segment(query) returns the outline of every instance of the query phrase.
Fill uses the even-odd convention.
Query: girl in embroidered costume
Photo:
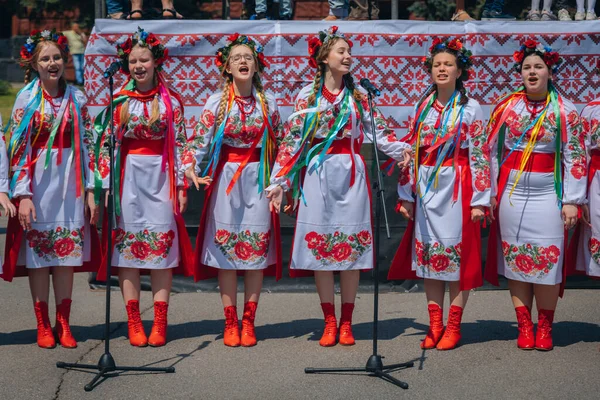
[[[9,172],[9,161],[7,156],[5,140],[5,136],[3,134],[0,140],[0,206],[4,211],[4,213],[10,217],[15,217],[17,212],[16,208],[9,198],[9,182],[8,178]],[[1,258],[0,261],[0,277],[3,273],[3,263]],[[3,127],[2,118],[0,114],[0,131],[3,132]]]
[[[583,273],[596,278],[600,277],[600,97],[587,105],[581,112],[581,137],[585,142],[588,158],[587,180],[588,188],[587,194],[589,204],[582,205],[582,219],[576,229],[569,246],[569,272]],[[586,171],[576,169],[575,174],[580,175]],[[597,72],[600,73],[600,61],[598,61]]]
[[[100,247],[96,231],[89,223],[94,224],[95,208],[91,208],[91,221],[86,218],[85,188],[92,175],[89,165],[89,153],[93,148],[93,137],[84,94],[74,87],[66,84],[63,74],[68,55],[67,39],[53,30],[32,31],[21,51],[21,64],[25,69],[26,86],[18,93],[11,118],[6,127],[9,138],[8,152],[11,168],[9,175],[10,193],[18,208],[18,218],[11,218],[8,223],[3,278],[9,282],[16,276],[28,275],[38,327],[37,343],[42,348],[54,348],[56,343],[48,315],[49,277],[51,271],[56,303],[56,320],[55,333],[62,347],[73,348],[78,345],[70,332],[69,321],[74,270],[95,271],[98,257],[91,253]],[[30,81],[33,72],[37,76]]]
[[[489,236],[485,278],[497,286],[499,273],[507,278],[518,321],[519,333],[517,344],[520,349],[552,350],[551,334],[554,311],[565,280],[563,264],[565,248],[566,230],[574,226],[578,217],[577,205],[586,203],[586,155],[577,111],[571,102],[559,95],[551,79],[561,61],[558,53],[534,40],[527,40],[514,55],[517,71],[521,74],[523,86],[501,100],[492,113],[488,127],[488,142],[490,147],[493,176],[493,196],[497,196],[497,207]],[[530,311],[535,297],[538,311],[538,328],[534,339]]]
[[[355,341],[352,334],[351,323],[360,270],[371,269],[373,265],[373,250],[370,187],[366,173],[365,163],[359,152],[365,135],[369,138],[376,134],[379,149],[395,159],[402,160],[409,146],[398,141],[378,109],[374,111],[376,132],[372,132],[367,98],[364,92],[355,87],[350,71],[352,60],[352,43],[334,27],[309,40],[309,64],[317,70],[313,83],[301,90],[296,100],[295,111],[288,120],[286,138],[281,147],[271,180],[272,185],[268,188],[274,206],[279,207],[283,191],[291,190],[295,198],[299,198],[298,212],[290,271],[293,277],[309,271],[314,272],[316,285],[325,319],[325,330],[320,342],[321,347],[336,345],[338,329],[334,306],[334,271],[340,271],[342,311],[339,329],[341,345],[353,345]]]
[[[182,101],[168,86],[160,71],[169,52],[154,35],[139,28],[137,32],[117,47],[117,53],[122,62],[122,72],[131,76],[124,86],[115,94],[114,105],[115,133],[120,144],[116,149],[114,174],[115,206],[118,222],[113,235],[114,250],[111,262],[117,269],[128,316],[128,329],[130,344],[134,346],[163,346],[166,342],[168,305],[173,273],[191,275],[191,246],[181,214],[187,206],[185,171],[191,163],[193,152],[185,130]],[[108,187],[109,158],[107,144],[110,132],[110,116],[108,107],[96,117],[95,130],[100,136],[95,148],[95,202],[99,202],[101,189]],[[154,304],[154,322],[150,336],[146,337],[139,314],[140,270],[150,270]],[[102,279],[106,274],[104,261],[98,275]]]
[[[388,279],[408,279],[423,278],[430,317],[430,328],[421,345],[422,349],[450,350],[456,347],[461,337],[460,326],[462,315],[470,290],[482,285],[479,221],[485,217],[485,208],[490,206],[490,179],[489,152],[485,144],[482,109],[476,100],[468,98],[464,85],[472,65],[471,54],[458,39],[443,41],[436,37],[430,49],[430,55],[424,61],[433,83],[416,106],[409,122],[409,135],[404,139],[413,146],[414,156],[413,165],[401,172],[398,186],[399,212],[409,219],[408,227],[390,268]],[[444,332],[442,309],[446,282],[449,282],[450,308],[447,326]]]
[[[254,320],[263,280],[263,273],[281,275],[281,250],[278,215],[270,210],[269,201],[264,190],[268,183],[277,148],[282,139],[280,117],[274,97],[264,93],[260,76],[267,64],[261,46],[249,37],[235,33],[229,37],[227,45],[217,51],[216,63],[225,82],[222,91],[214,94],[208,99],[195,130],[197,144],[196,167],[206,155],[209,163],[204,173],[216,181],[207,189],[195,251],[196,279],[206,279],[217,275],[225,316],[224,344],[228,346],[254,346],[256,342]],[[241,334],[239,329],[236,305],[238,271],[243,271],[245,284],[244,307]],[[196,171],[189,170],[188,175],[196,181],[195,172],[201,173],[197,166]]]

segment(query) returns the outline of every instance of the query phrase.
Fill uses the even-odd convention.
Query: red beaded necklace
[[[527,110],[531,115],[532,119],[536,118],[537,114],[541,111],[543,110],[545,104],[545,100],[534,101],[530,100],[525,97],[525,105]]]
[[[249,96],[245,97],[239,96],[235,96],[234,99],[240,111],[244,117],[247,116],[251,115],[254,111],[256,107],[256,101],[254,97],[255,96]]]
[[[55,98],[60,98],[61,100],[64,95],[64,91],[59,92],[57,96],[54,98],[48,93],[44,90],[42,90],[43,99],[50,103],[51,106],[53,111],[53,114],[56,114],[60,108],[61,104],[62,104],[62,100],[57,103],[59,104],[55,104],[54,101]]]
[[[342,90],[343,90],[344,86],[343,81],[339,91],[335,94],[328,90],[326,86],[323,83],[321,93],[324,98],[330,103],[332,104],[336,102],[337,97]]]

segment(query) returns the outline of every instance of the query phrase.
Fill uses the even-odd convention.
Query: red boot
[[[256,345],[257,341],[255,333],[255,328],[254,323],[256,312],[257,306],[257,302],[252,302],[250,301],[245,303],[243,317],[242,321],[241,340],[241,346],[246,347],[251,347]]]
[[[449,315],[447,324],[446,329],[441,339],[438,343],[436,347],[439,350],[447,350],[454,349],[458,344],[461,338],[460,329],[461,320],[462,318],[463,308],[453,305],[449,309]]]
[[[225,319],[224,340],[224,345],[231,347],[236,347],[240,346],[241,339],[240,336],[240,331],[238,323],[237,309],[236,306],[229,306],[224,308]]]
[[[77,348],[77,343],[72,334],[70,329],[69,320],[71,305],[72,302],[71,299],[63,299],[60,305],[56,305],[56,314],[55,333],[62,347],[69,348]]]
[[[430,325],[429,329],[425,338],[421,343],[421,349],[432,349],[436,347],[442,336],[444,327],[443,324],[443,310],[436,304],[429,304],[428,309],[430,320]]]
[[[48,306],[46,302],[36,302],[34,305],[34,311],[36,316],[37,324],[37,343],[39,347],[44,348],[52,348],[56,347],[56,342],[52,330],[51,325],[48,314]]]
[[[156,301],[154,304],[154,321],[151,333],[148,339],[148,344],[153,347],[158,347],[166,345],[167,329],[167,323],[168,303],[161,301]]]
[[[144,347],[148,345],[148,340],[144,330],[140,315],[139,304],[139,300],[129,300],[126,306],[126,309],[128,317],[128,335],[131,346]]]
[[[325,322],[325,326],[323,335],[319,342],[321,346],[326,347],[330,347],[336,345],[336,337],[338,332],[337,325],[337,321],[335,315],[335,309],[333,303],[321,303],[322,310],[324,315]]]
[[[525,350],[530,350],[534,349],[535,345],[533,324],[531,319],[531,315],[529,307],[524,306],[520,306],[515,308],[517,318],[519,334],[517,341],[518,348]]]
[[[355,344],[355,340],[353,336],[352,329],[352,316],[354,308],[354,303],[342,303],[342,310],[339,328],[340,335],[339,336],[339,341],[340,345],[344,345],[349,346]]]
[[[552,326],[554,315],[554,310],[547,310],[539,309],[538,312],[538,322],[537,331],[535,339],[535,346],[536,350],[549,351],[553,349],[552,332]]]

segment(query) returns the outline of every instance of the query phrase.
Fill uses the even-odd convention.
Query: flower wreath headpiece
[[[146,32],[140,26],[137,31],[123,43],[116,46],[117,48],[117,56],[121,59],[122,63],[121,71],[125,73],[129,73],[128,57],[131,52],[133,47],[137,45],[148,48],[154,57],[156,66],[159,71],[161,70],[164,62],[168,56],[168,50],[158,39],[154,34]]]
[[[69,52],[68,44],[68,40],[62,33],[58,32],[54,29],[50,30],[45,30],[41,31],[37,30],[32,30],[26,42],[22,47],[20,53],[21,61],[20,63],[21,67],[26,67],[28,61],[30,61],[38,44],[45,41],[51,41],[57,43],[62,50],[67,53]]]
[[[324,31],[319,31],[318,37],[311,37],[308,42],[309,65],[314,68],[318,68],[318,64],[316,59],[319,52],[320,48],[330,40],[336,38],[340,38],[345,40],[348,44],[351,49],[353,44],[350,40],[346,38],[344,34],[338,31],[338,26],[331,26],[328,30]]]
[[[513,57],[515,62],[514,67],[520,73],[523,60],[528,56],[534,54],[540,56],[551,71],[555,73],[560,65],[563,61],[558,52],[554,51],[550,46],[544,46],[539,42],[530,38],[522,44],[519,50],[514,52]]]
[[[461,77],[464,82],[469,79],[469,71],[473,65],[472,56],[472,52],[466,48],[460,40],[461,39],[454,39],[450,40],[448,37],[444,42],[442,39],[436,37],[429,49],[429,55],[423,58],[424,65],[428,72],[431,72],[433,63],[434,56],[440,52],[447,51],[456,56],[458,66],[462,71]]]
[[[265,68],[269,66],[264,56],[264,47],[246,35],[240,35],[238,32],[228,36],[226,45],[217,50],[215,62],[221,73],[223,72],[227,60],[233,47],[237,45],[245,45],[253,51],[254,55],[258,61],[258,72],[262,73]]]

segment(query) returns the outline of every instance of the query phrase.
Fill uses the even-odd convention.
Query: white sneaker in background
[[[570,21],[572,20],[569,13],[566,9],[562,9],[558,11],[558,19],[561,21]]]
[[[588,11],[586,15],[586,20],[596,20],[597,17],[595,12],[593,11]]]
[[[575,21],[582,21],[586,19],[586,15],[585,12],[576,12],[575,17]]]

